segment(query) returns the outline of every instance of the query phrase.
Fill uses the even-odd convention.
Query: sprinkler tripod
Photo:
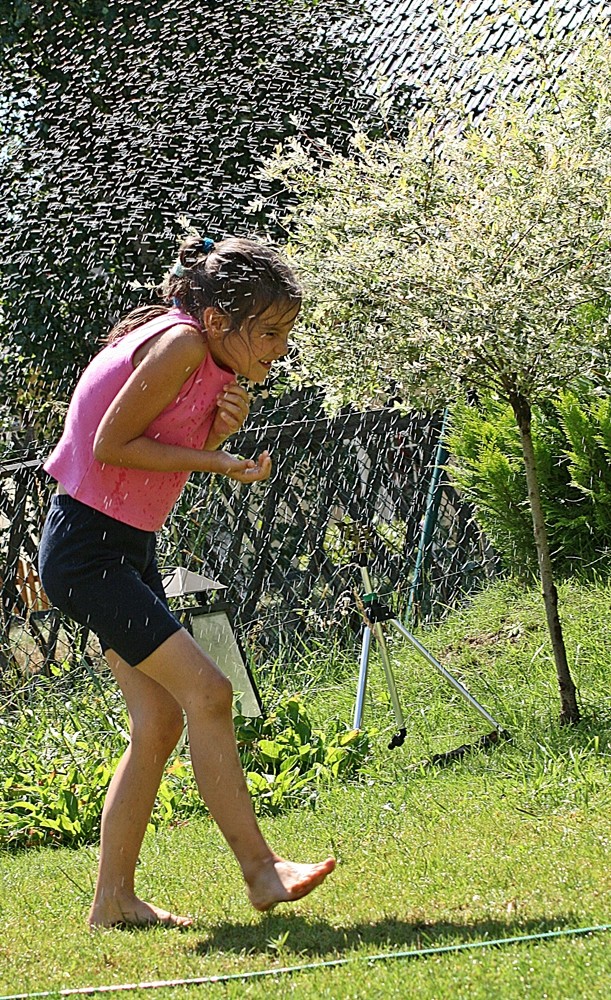
[[[476,743],[462,746],[454,750],[434,755],[430,763],[447,763],[462,756],[469,750],[490,745],[509,738],[509,734],[502,727],[450,672],[446,670],[394,615],[391,609],[381,601],[373,590],[369,574],[367,555],[361,550],[357,550],[354,559],[360,570],[364,591],[361,601],[361,610],[364,621],[358,683],[354,717],[354,729],[361,729],[372,634],[377,641],[385,675],[386,682],[398,730],[389,743],[389,749],[401,746],[406,739],[406,729],[384,633],[384,625],[390,624],[426,659],[493,728],[492,732],[480,738]]]

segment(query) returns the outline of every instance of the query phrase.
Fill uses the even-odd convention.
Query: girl
[[[165,305],[134,310],[111,331],[107,344],[86,368],[73,394],[62,437],[44,467],[58,482],[41,541],[39,567],[44,589],[55,606],[98,634],[106,659],[125,697],[130,719],[130,742],[110,784],[102,815],[99,873],[89,920],[90,927],[159,923],[186,927],[192,920],[168,912],[136,897],[134,883],[137,859],[167,758],[180,737],[186,715],[193,768],[200,792],[241,867],[251,902],[258,911],[305,896],[335,868],[333,857],[317,864],[297,864],[281,859],[262,838],[250,801],[235,745],[231,684],[169,611],[155,560],[155,532],[160,529],[191,471],[214,472],[246,484],[269,478],[272,460],[264,450],[255,461],[237,459],[219,447],[242,426],[248,414],[248,396],[234,376],[263,382],[274,361],[287,354],[287,340],[302,301],[294,274],[270,247],[235,237],[217,243],[191,235],[182,243],[178,260],[160,288]]]

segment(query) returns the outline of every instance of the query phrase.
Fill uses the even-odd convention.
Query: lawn
[[[394,728],[380,666],[373,660],[365,723],[372,732],[374,750],[356,782],[324,781],[314,805],[262,818],[263,831],[277,850],[300,861],[335,853],[340,864],[326,884],[302,902],[261,916],[249,908],[232,855],[205,815],[173,823],[147,835],[139,868],[139,891],[162,905],[193,914],[197,921],[189,931],[145,930],[88,932],[84,925],[96,864],[96,847],[47,848],[0,854],[0,994],[249,973],[277,969],[277,975],[213,984],[130,991],[131,996],[177,997],[200,991],[225,997],[268,997],[289,994],[307,998],[503,998],[529,996],[571,1000],[611,996],[611,933],[604,933],[503,945],[491,944],[499,939],[610,923],[611,759],[611,629],[611,586],[570,583],[562,587],[560,597],[569,653],[580,695],[584,721],[572,728],[558,727],[559,702],[539,595],[508,584],[496,585],[439,627],[421,633],[426,644],[511,732],[513,741],[468,756],[443,770],[423,763],[430,754],[464,743],[486,731],[478,716],[402,642],[392,642],[391,651],[408,726],[406,745],[390,752],[386,747]],[[357,666],[325,664],[318,649],[309,670],[303,657],[293,674],[283,665],[288,690],[305,690],[311,716],[320,725],[331,716],[352,717]],[[376,955],[489,941],[489,947],[374,961]],[[279,969],[348,959],[346,964],[283,974]]]

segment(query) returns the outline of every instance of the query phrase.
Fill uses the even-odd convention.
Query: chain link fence
[[[159,538],[159,564],[164,573],[178,566],[221,582],[226,590],[206,595],[213,600],[219,594],[234,605],[236,625],[247,647],[270,654],[324,637],[350,641],[359,627],[359,574],[353,562],[355,531],[367,550],[371,575],[398,615],[429,620],[438,618],[497,573],[496,560],[467,506],[452,486],[440,446],[442,419],[388,408],[363,413],[351,412],[328,419],[317,392],[299,392],[276,398],[256,398],[247,427],[232,440],[232,451],[250,458],[265,447],[273,454],[274,472],[269,482],[246,486],[216,476],[193,475]],[[52,613],[37,577],[36,558],[41,529],[53,486],[36,458],[5,461],[0,480],[0,546],[2,566],[1,595],[3,634],[0,662],[5,692],[30,674],[78,661],[83,650],[94,659],[97,646]],[[201,599],[195,594],[186,603]]]
[[[234,439],[234,449],[249,458],[266,446],[275,458],[275,472],[265,486],[243,487],[225,480],[194,478],[170,520],[164,543],[164,559],[220,580],[228,587],[227,595],[238,607],[241,626],[261,642],[274,642],[279,632],[290,638],[354,623],[357,574],[353,562],[355,529],[369,554],[371,572],[381,591],[392,596],[397,612],[405,614],[409,605],[418,617],[430,618],[454,605],[495,571],[495,559],[473,519],[471,508],[460,500],[443,468],[433,496],[430,489],[438,448],[441,419],[389,409],[345,414],[327,420],[315,395],[260,403],[246,431]],[[429,509],[428,540],[420,550]]]

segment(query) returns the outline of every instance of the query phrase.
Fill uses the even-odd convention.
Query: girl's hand
[[[220,451],[215,453],[218,463],[218,469],[213,470],[231,479],[243,483],[249,483],[268,479],[273,469],[269,452],[265,451],[260,454],[256,461],[239,459],[226,452]]]
[[[217,405],[218,409],[208,438],[219,439],[220,442],[239,431],[248,417],[250,400],[248,394],[244,388],[236,382],[227,384],[217,397]]]

